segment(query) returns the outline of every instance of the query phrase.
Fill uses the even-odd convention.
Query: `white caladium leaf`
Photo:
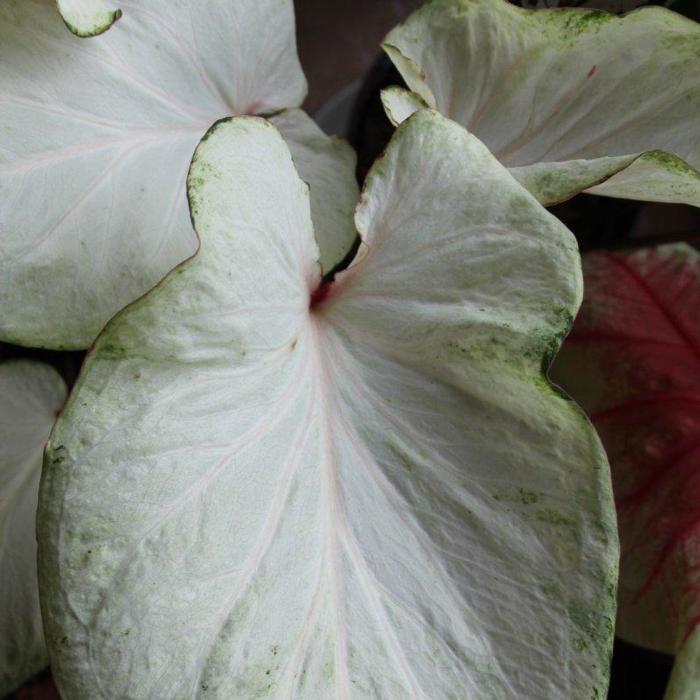
[[[213,0],[205,6],[186,0],[121,1],[124,14],[118,25],[95,42],[77,41],[41,0],[6,0],[0,4],[0,151],[0,236],[0,339],[18,344],[57,348],[85,348],[114,313],[152,287],[171,268],[194,252],[197,241],[188,216],[185,185],[188,164],[199,140],[215,119],[238,113],[268,113],[301,103],[307,87],[296,54],[292,0]]]
[[[36,563],[36,511],[43,450],[58,411],[65,400],[66,387],[59,374],[47,364],[27,360],[13,360],[0,363],[0,698],[4,696],[49,664],[44,640],[39,605]]]
[[[353,219],[353,213],[359,194],[359,189],[355,175],[356,163],[356,154],[348,143],[337,137],[328,137],[304,111],[297,109],[283,111],[271,118],[272,123],[279,129],[289,146],[296,169],[310,187],[311,213],[316,238],[319,248],[319,262],[324,272],[330,272],[346,255],[352,247],[357,235]]]
[[[369,177],[355,217],[367,254],[331,283],[321,283],[306,187],[294,170],[289,151],[276,129],[263,119],[238,117],[215,124],[195,153],[188,181],[192,218],[201,237],[201,251],[112,321],[98,338],[47,448],[40,503],[40,586],[54,674],[65,698],[421,698],[589,698],[605,696],[614,615],[617,545],[607,464],[600,443],[582,413],[548,383],[542,371],[581,301],[579,260],[572,235],[514,180],[475,137],[435,112],[423,111],[403,123]]]
[[[58,8],[64,21],[73,33],[81,37],[90,37],[98,35],[110,28],[114,22],[120,18],[122,13],[120,9],[113,7],[102,0],[57,0]]]
[[[596,194],[653,201],[682,202],[700,206],[700,120],[700,73],[697,69],[700,43],[700,25],[663,8],[645,8],[621,18],[595,10],[565,9],[534,11],[520,9],[503,0],[432,0],[386,36],[384,47],[410,88],[430,106],[462,124],[481,139],[522,184],[547,206],[586,190]],[[394,90],[382,96],[389,118],[398,122],[419,106]]]

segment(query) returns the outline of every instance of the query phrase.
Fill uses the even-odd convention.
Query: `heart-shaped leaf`
[[[699,253],[683,244],[629,253],[592,253],[585,257],[586,298],[572,333],[562,349],[553,370],[556,380],[580,402],[595,423],[609,456],[613,473],[622,547],[618,634],[632,642],[666,652],[681,654],[674,673],[675,698],[697,698],[700,691],[700,493],[700,263]]]
[[[384,47],[407,83],[429,105],[462,124],[481,139],[522,184],[544,204],[554,204],[585,190],[596,194],[653,201],[684,202],[700,207],[700,69],[700,25],[663,8],[644,8],[621,18],[595,10],[563,9],[530,11],[518,8],[503,0],[432,0],[386,37]],[[401,91],[391,90],[382,95],[389,117],[397,122],[419,105]]]
[[[57,0],[58,8],[64,21],[73,33],[81,37],[90,37],[98,35],[110,28],[121,16],[121,10],[112,7],[103,0]]]
[[[0,365],[0,698],[9,693],[48,664],[39,606],[36,564],[36,538],[35,519],[43,450],[58,411],[65,400],[66,388],[59,374],[48,365],[28,360],[11,360]]]
[[[476,138],[435,112],[423,111],[404,122],[371,172],[355,216],[365,254],[330,284],[321,283],[306,187],[295,172],[285,143],[269,121],[240,117],[216,124],[198,147],[189,176],[190,209],[202,242],[199,253],[112,321],[98,339],[47,449],[39,518],[41,591],[54,672],[65,698],[415,698],[425,700],[558,697],[582,700],[605,695],[614,615],[617,545],[607,463],[596,436],[581,412],[547,383],[542,371],[581,301],[580,263],[572,235],[519,185]]]
[[[215,119],[238,113],[268,113],[301,103],[307,86],[296,55],[292,0],[212,0],[204,5],[184,0],[152,0],[146,3],[119,2],[125,13],[117,26],[96,41],[77,41],[41,0],[6,0],[0,3],[0,181],[2,245],[0,249],[0,340],[31,346],[80,349],[88,346],[111,315],[152,287],[174,266],[195,251],[196,239],[188,216],[185,185],[188,164],[200,138]]]

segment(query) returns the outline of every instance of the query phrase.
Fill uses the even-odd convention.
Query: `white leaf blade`
[[[64,21],[73,33],[82,38],[99,35],[111,27],[121,16],[121,10],[111,7],[102,0],[57,0],[58,8]]]
[[[192,216],[202,240],[200,253],[168,276],[158,288],[115,318],[99,338],[51,440],[40,508],[40,566],[52,663],[63,694],[80,699],[108,687],[117,697],[340,697],[493,698],[508,692],[584,698],[605,686],[610,648],[616,549],[604,456],[588,424],[542,378],[540,364],[568,323],[563,311],[538,317],[549,297],[573,313],[581,295],[572,237],[513,180],[475,139],[432,112],[420,112],[402,125],[363,195],[356,222],[367,237],[368,255],[333,284],[326,299],[308,307],[320,280],[306,188],[293,170],[290,154],[270,123],[242,117],[218,124],[198,148],[189,177]],[[455,309],[422,292],[434,260],[403,266],[396,259],[402,249],[414,260],[420,224],[389,215],[417,178],[451,205],[458,194],[464,208],[424,235],[448,269],[446,287],[459,301],[479,293],[458,270],[471,251],[448,238],[456,217],[484,217],[514,245],[502,247],[501,272],[520,270],[533,298],[522,323],[512,331],[499,327],[508,347],[490,354],[474,348],[473,367],[451,343],[460,332],[446,320]],[[381,294],[390,305],[400,267],[413,294],[388,319],[378,303],[361,305],[358,295]],[[515,307],[485,287],[489,336]],[[435,326],[432,365],[404,330],[414,321],[419,339],[432,312]],[[538,271],[563,268],[544,289],[531,286],[526,261]],[[499,415],[503,431],[495,445],[479,414]],[[527,434],[540,446],[521,453],[522,414],[533,424]],[[483,201],[476,195],[486,181],[499,182],[499,197]],[[475,170],[455,183],[449,175],[462,173],[465,155]],[[400,168],[397,160],[428,165],[426,172]],[[498,390],[488,393],[479,372],[493,380]],[[432,177],[449,153],[444,179]],[[65,534],[59,543],[54,532],[59,521]]]
[[[355,176],[356,156],[351,146],[338,138],[328,137],[301,109],[285,110],[269,119],[282,134],[290,148],[295,166],[301,177],[310,186],[311,213],[316,239],[320,252],[319,263],[324,274],[330,272],[346,255],[352,247],[357,236],[353,219],[354,209],[360,192]]]
[[[77,42],[39,0],[9,0],[0,7],[0,59],[5,68],[0,79],[0,120],[9,127],[0,139],[0,191],[6,205],[1,212],[0,303],[3,308],[0,339],[22,345],[78,349],[87,347],[113,313],[146,292],[176,264],[193,253],[197,243],[189,220],[184,184],[189,161],[199,139],[214,120],[237,113],[267,113],[301,103],[307,88],[296,53],[292,2],[240,0],[234,3],[216,0],[204,12],[193,2],[120,3],[125,13],[118,27],[94,42]]]
[[[410,87],[432,105],[476,134],[505,165],[521,171],[545,204],[561,201],[586,188],[610,196],[696,204],[700,199],[700,155],[696,114],[700,106],[700,78],[692,67],[697,59],[700,26],[663,8],[645,8],[621,18],[596,11],[573,9],[526,11],[499,0],[437,0],[426,5],[387,35],[384,47]],[[617,175],[619,166],[614,160],[629,157],[630,173]],[[543,193],[536,189],[541,177],[547,180]],[[586,181],[580,169],[583,161],[590,178]],[[661,159],[657,151],[668,152]]]
[[[30,360],[10,360],[0,364],[0,507],[0,662],[0,695],[5,696],[47,665],[48,658],[44,642],[37,586],[35,518],[43,449],[58,411],[65,400],[66,388],[61,378],[51,367]]]

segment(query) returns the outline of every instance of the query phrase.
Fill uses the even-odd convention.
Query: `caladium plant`
[[[195,152],[187,183],[192,217],[201,240],[199,252],[111,321],[97,340],[47,446],[38,520],[42,607],[55,678],[66,700],[94,698],[446,698],[603,698],[611,648],[618,552],[607,462],[597,437],[579,409],[548,383],[544,371],[581,300],[580,264],[573,236],[523,189],[475,137],[435,112],[424,110],[403,123],[369,176],[354,218],[363,243],[353,264],[330,280],[321,276],[322,241],[315,241],[308,192],[276,127],[257,117],[234,117],[214,125]]]
[[[0,121],[5,125],[0,136],[0,228],[3,238],[0,250],[0,340],[25,345],[74,350],[87,347],[111,315],[152,287],[171,268],[193,253],[197,245],[186,206],[185,181],[189,161],[200,138],[215,119],[238,113],[272,113],[301,103],[307,87],[296,55],[292,0],[214,0],[203,7],[184,0],[151,0],[147,3],[120,2],[126,14],[116,27],[94,42],[77,41],[40,0],[8,0],[0,4]],[[326,182],[352,182],[355,158],[346,144],[329,140],[299,109],[278,115],[280,129],[300,141],[291,145],[305,179],[314,182],[312,207],[341,209],[347,200],[349,185],[331,198],[324,189]],[[334,265],[337,247],[356,236],[352,226],[328,220],[329,231],[319,225],[318,236],[331,238],[323,264],[329,269]],[[327,178],[328,170],[341,172],[338,179]],[[352,203],[342,219],[351,221]]]
[[[582,191],[617,197],[700,205],[700,79],[700,25],[661,7],[643,8],[620,18],[600,11],[579,9],[523,10],[503,0],[431,0],[387,36],[383,46],[412,91],[390,88],[382,94],[387,114],[396,123],[425,105],[438,109],[476,134],[527,189],[546,205],[558,203]]]
[[[28,360],[13,360],[0,363],[0,570],[0,698],[4,696],[47,665],[48,658],[43,635],[39,606],[36,564],[36,540],[35,519],[43,450],[58,411],[65,400],[66,387],[59,374],[48,365]]]
[[[621,573],[617,633],[632,642],[665,652],[678,654],[667,698],[690,700],[700,697],[700,412],[700,255],[684,243],[629,253],[593,253],[585,256],[586,297],[579,317],[553,368],[554,376],[586,409],[596,426],[606,448],[612,467],[622,546]]]
[[[71,31],[78,36],[83,38],[99,35],[111,27],[113,23],[119,19],[122,13],[120,9],[113,7],[111,3],[107,3],[103,0],[57,0],[58,9],[64,21]]]

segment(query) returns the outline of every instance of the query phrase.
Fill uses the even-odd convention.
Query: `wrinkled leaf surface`
[[[71,700],[98,696],[121,698],[416,698],[421,699],[531,697],[586,699],[606,691],[614,611],[617,547],[607,465],[598,439],[579,410],[549,385],[542,372],[578,306],[582,290],[574,238],[520,186],[476,138],[434,112],[424,111],[405,121],[372,171],[355,216],[365,255],[327,287],[321,285],[307,188],[294,169],[289,150],[270,122],[237,117],[214,126],[198,148],[189,176],[190,206],[201,241],[200,252],[169,275],[157,288],[115,318],[99,338],[48,447],[40,510],[40,571],[52,661],[62,693]]]

